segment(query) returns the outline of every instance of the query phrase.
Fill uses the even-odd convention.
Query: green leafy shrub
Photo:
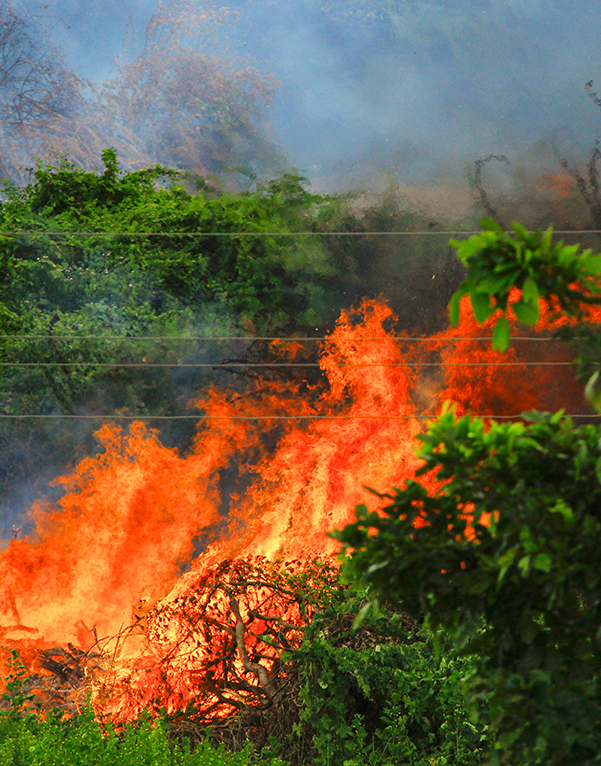
[[[485,742],[486,725],[472,723],[460,686],[460,680],[473,672],[473,660],[459,655],[447,641],[441,652],[440,638],[418,626],[401,613],[390,609],[368,617],[357,631],[353,627],[353,614],[358,602],[347,597],[345,601],[316,616],[307,630],[303,646],[292,654],[299,670],[301,683],[300,700],[302,705],[297,732],[305,746],[308,736],[313,744],[311,755],[299,761],[322,766],[394,765],[401,763],[414,766],[477,764],[481,762],[487,746]]]
[[[311,206],[323,204],[325,199],[305,191],[303,177],[289,173],[252,192],[211,194],[202,189],[193,196],[184,188],[182,174],[159,166],[140,171],[122,173],[113,149],[102,152],[103,173],[86,172],[64,159],[58,165],[38,164],[27,187],[5,186],[6,200],[0,209],[0,232],[6,232],[0,243],[0,257],[3,266],[0,299],[8,309],[22,313],[22,299],[53,312],[73,312],[90,300],[89,287],[100,289],[99,280],[86,280],[83,273],[102,263],[100,274],[111,276],[129,271],[129,276],[150,280],[157,305],[165,293],[177,302],[174,308],[199,311],[221,297],[232,318],[248,320],[260,331],[306,324],[302,313],[327,299],[323,285],[334,272],[318,240],[303,238],[300,243],[287,236],[281,238],[264,236],[267,231],[287,235],[295,229],[311,230]],[[127,304],[140,305],[124,288],[130,286],[125,277],[118,284]],[[30,232],[29,236],[15,236],[15,232]],[[6,292],[11,285],[17,293]],[[236,236],[241,231],[251,236]],[[113,304],[114,293],[107,296]]]
[[[420,453],[426,464],[417,474],[432,471],[439,483],[437,492],[415,480],[381,497],[387,504],[378,512],[357,506],[357,521],[333,535],[355,553],[343,564],[347,578],[360,580],[374,596],[389,597],[393,592],[410,614],[427,616],[429,625],[445,627],[454,640],[475,658],[475,671],[467,684],[471,700],[489,699],[492,729],[499,737],[490,763],[556,766],[597,763],[601,745],[600,647],[599,616],[601,589],[598,555],[601,544],[601,455],[599,427],[592,425],[577,426],[559,414],[530,413],[523,416],[529,423],[485,423],[481,418],[457,417],[448,410],[420,437],[424,444]]]
[[[8,719],[13,720],[33,714],[35,710],[33,694],[28,694],[25,689],[25,683],[27,679],[27,671],[20,659],[18,652],[14,649],[9,652],[6,664],[9,671],[4,680],[4,690],[0,696],[0,715]]]
[[[345,577],[368,588],[372,598],[395,596],[412,615],[426,615],[428,625],[442,628],[474,658],[475,670],[465,686],[472,701],[484,698],[490,703],[491,729],[497,736],[488,763],[528,766],[564,766],[597,764],[601,750],[601,633],[599,629],[601,579],[598,561],[601,544],[601,433],[598,425],[576,425],[562,413],[522,413],[523,422],[501,423],[468,417],[458,418],[449,406],[420,438],[423,444],[418,454],[425,462],[416,475],[429,474],[423,484],[415,479],[387,494],[376,493],[385,504],[377,512],[358,505],[356,522],[333,534],[350,554],[344,561]],[[504,314],[511,289],[519,288],[523,296],[512,306],[519,320],[532,325],[538,318],[541,297],[562,317],[599,316],[588,307],[601,303],[599,288],[600,256],[552,242],[552,231],[530,233],[514,222],[515,239],[507,235],[494,220],[483,219],[484,232],[463,243],[452,242],[468,268],[468,276],[451,303],[451,318],[455,320],[460,298],[469,293],[476,320],[481,323],[499,308],[503,313],[493,333],[493,345],[503,351],[510,339]],[[591,323],[589,327],[563,330],[562,337],[585,342],[578,361],[581,380],[596,370],[588,385],[591,401],[599,408],[599,396],[594,391],[599,368],[599,328]]]
[[[160,723],[151,725],[147,720],[128,727],[119,733],[96,722],[90,712],[86,712],[72,719],[62,719],[58,716],[49,716],[45,722],[35,717],[14,719],[0,716],[0,766],[239,766],[285,766],[279,758],[254,760],[249,748],[236,753],[228,752],[222,747],[214,747],[205,741],[192,748],[185,742],[174,742],[169,739],[166,724]]]
[[[579,245],[565,246],[562,240],[552,243],[552,230],[529,232],[519,223],[513,222],[514,235],[507,234],[497,221],[484,217],[480,222],[484,231],[464,241],[449,240],[468,269],[468,275],[452,298],[449,305],[451,323],[458,324],[460,300],[465,295],[469,295],[474,315],[480,324],[500,309],[502,313],[493,328],[492,343],[497,350],[505,351],[509,345],[510,331],[506,316],[509,294],[514,287],[521,290],[521,298],[510,306],[519,321],[529,325],[535,325],[540,315],[540,298],[555,299],[562,312],[567,315],[581,317],[584,305],[601,302],[598,275],[601,271],[601,255],[592,255],[591,248],[579,253]]]

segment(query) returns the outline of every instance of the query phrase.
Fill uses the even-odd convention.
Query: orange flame
[[[241,560],[254,555],[282,561],[334,555],[339,547],[325,533],[353,521],[355,504],[366,501],[365,483],[382,491],[413,476],[419,462],[415,454],[416,436],[425,423],[416,416],[436,414],[445,398],[457,403],[460,412],[513,416],[528,408],[552,409],[569,403],[582,412],[582,395],[566,368],[524,366],[526,362],[565,361],[570,357],[560,343],[516,343],[503,357],[490,349],[490,341],[473,341],[487,334],[488,325],[480,328],[463,304],[461,323],[425,343],[397,338],[387,326],[394,322],[392,310],[382,303],[365,300],[358,309],[344,311],[321,350],[320,364],[327,387],[308,390],[300,385],[269,381],[249,387],[244,395],[213,389],[196,404],[211,418],[200,422],[193,451],[184,457],[160,444],[157,432],[135,422],[126,434],[120,427],[105,425],[97,433],[105,453],[81,461],[69,476],[55,480],[66,492],[54,506],[40,502],[30,511],[37,528],[31,539],[12,541],[0,556],[0,646],[20,648],[31,659],[33,648],[71,642],[84,649],[121,632],[150,613],[165,615],[174,603],[188,601],[200,581],[224,561]],[[116,689],[124,678],[139,687],[138,706],[121,710],[107,690],[97,696],[98,705],[128,718],[141,708],[149,663],[157,663],[157,647],[172,647],[169,630],[178,632],[174,622],[152,643],[132,630],[128,641],[111,645],[122,665],[112,676]],[[181,694],[165,701],[173,710],[191,700],[184,688],[197,688],[176,663]],[[233,489],[227,491],[222,477],[225,467],[239,465]],[[547,308],[534,335],[548,334],[551,324]],[[276,343],[278,353],[291,353],[285,345]],[[301,343],[290,351],[303,355]],[[517,366],[496,366],[500,363],[515,362]]]

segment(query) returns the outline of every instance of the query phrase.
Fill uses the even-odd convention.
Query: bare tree
[[[560,164],[574,181],[589,210],[593,224],[597,230],[601,230],[601,198],[599,184],[599,171],[597,163],[601,156],[599,135],[597,136],[589,156],[587,166],[586,177],[578,170],[571,167],[567,159],[560,159]],[[595,81],[591,80],[585,84],[585,91],[587,95],[597,106],[601,108],[601,99],[597,93],[592,90]]]
[[[509,161],[505,155],[492,155],[492,154],[474,161],[475,172],[474,179],[475,186],[479,194],[481,202],[485,210],[487,215],[498,221],[501,225],[505,226],[501,220],[498,211],[492,203],[483,184],[482,177],[482,168],[485,163],[492,162],[504,162],[509,164]]]
[[[85,81],[66,69],[58,54],[44,42],[41,31],[26,17],[18,15],[7,0],[0,1],[0,175],[14,178],[23,164],[31,161],[31,155],[44,149],[44,132],[58,120],[72,117],[82,106]]]
[[[205,0],[175,0],[159,7],[148,23],[142,48],[119,57],[117,76],[96,87],[65,68],[56,53],[44,43],[42,32],[30,21],[16,13],[8,0],[0,0],[0,146],[2,153],[0,176],[14,178],[19,168],[32,163],[32,157],[48,158],[54,153],[66,156],[78,166],[90,169],[97,165],[103,148],[116,148],[123,167],[130,169],[160,164],[191,170],[203,176],[239,169],[251,176],[262,169],[280,169],[284,164],[283,157],[268,137],[263,116],[277,85],[274,79],[232,56],[216,56],[205,53],[215,41],[215,29],[236,19],[236,14],[226,8],[215,8]]]

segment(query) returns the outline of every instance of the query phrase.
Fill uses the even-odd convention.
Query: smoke
[[[595,0],[519,2],[515,0],[490,1],[418,0],[414,2],[375,0],[231,0],[220,7],[198,2],[198,9],[213,15],[208,24],[210,35],[186,43],[195,49],[231,61],[237,57],[274,76],[281,83],[269,114],[276,137],[292,165],[301,168],[318,187],[331,188],[367,183],[384,172],[393,172],[400,181],[412,184],[464,178],[466,164],[489,153],[523,154],[539,140],[558,141],[560,154],[572,149],[580,158],[588,150],[601,120],[599,110],[584,94],[584,83],[601,74],[601,10]],[[128,51],[142,50],[146,25],[157,8],[154,0],[49,0],[43,3],[22,0],[17,7],[35,17],[46,28],[49,40],[61,49],[71,69],[98,84],[119,74],[114,58],[122,52],[124,35]]]

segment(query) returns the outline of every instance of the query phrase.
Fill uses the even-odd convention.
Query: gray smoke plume
[[[495,0],[230,0],[225,11],[206,2],[193,3],[196,14],[205,14],[205,38],[190,36],[181,43],[191,51],[233,62],[236,57],[252,66],[261,79],[269,72],[281,84],[272,99],[271,124],[289,162],[301,169],[322,188],[352,186],[391,172],[402,182],[414,184],[465,176],[465,165],[488,154],[522,155],[539,140],[559,143],[558,153],[585,156],[601,121],[601,113],[586,97],[583,84],[601,75],[601,8],[595,0]],[[43,3],[23,0],[15,7],[27,13],[46,29],[49,41],[62,50],[69,69],[99,85],[120,75],[114,58],[122,52],[125,33],[130,54],[144,49],[146,24],[157,7],[154,0],[49,0]]]

